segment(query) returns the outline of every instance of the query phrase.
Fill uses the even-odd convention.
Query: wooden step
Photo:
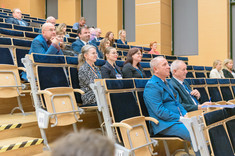
[[[25,155],[23,156],[31,155],[35,154],[42,153],[43,149],[43,139],[39,138],[25,137],[13,137],[15,138],[11,138],[0,140],[0,155],[9,156],[7,155],[12,156],[14,155],[21,156]]]

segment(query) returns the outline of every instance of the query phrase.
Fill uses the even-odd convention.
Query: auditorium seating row
[[[104,119],[112,117],[112,122],[105,120],[106,129],[112,129],[112,127],[121,127],[117,134],[120,142],[124,142],[125,147],[129,149],[135,148],[149,142],[145,140],[138,144],[134,144],[135,140],[130,139],[135,138],[131,133],[131,131],[135,132],[135,126],[140,124],[141,120],[139,116],[143,116],[148,117],[149,115],[144,102],[143,97],[143,92],[148,79],[125,79],[121,80],[107,79],[102,80],[97,80],[96,84],[92,87],[97,96],[96,96],[99,109],[102,110],[103,115]],[[208,130],[208,134],[210,142],[210,147],[212,152],[216,155],[219,153],[229,153],[228,155],[234,154],[233,150],[235,138],[233,133],[234,129],[235,108],[231,109],[220,109],[220,108],[215,111],[225,112],[229,112],[231,116],[227,116],[226,121],[224,116],[217,116],[213,111],[203,114],[204,119],[205,123],[205,129]],[[203,146],[200,141],[204,140],[204,144],[203,149],[199,149],[202,155],[210,155],[206,144],[207,136],[204,136],[203,131],[200,134],[205,138],[203,140],[200,135],[194,134],[197,141],[197,147]],[[230,129],[229,134],[225,133],[225,129],[215,127],[219,124],[214,124],[212,123],[218,122],[216,120],[220,119],[223,118],[223,122],[230,122]],[[176,140],[181,138],[174,138],[163,136],[152,136],[152,138],[165,141],[169,139]],[[219,145],[221,142],[218,142],[217,137],[221,141],[225,141],[225,144],[226,148],[222,148],[220,149]],[[193,112],[190,116],[190,113],[188,114],[191,118],[193,114],[202,115],[202,111],[198,111],[197,113]],[[203,130],[204,127],[198,128],[199,124],[195,127],[199,129],[193,131]],[[109,114],[109,111],[104,112],[105,108],[110,109],[111,114]],[[166,151],[166,155],[170,155],[170,153],[165,146]],[[129,140],[126,140],[128,132],[129,134]],[[151,126],[147,121],[147,127]],[[129,141],[130,142],[135,145],[129,145]],[[125,122],[127,125],[120,125]],[[224,126],[220,123],[219,127]],[[157,121],[151,121],[157,124]],[[188,79],[189,82],[194,80]],[[210,124],[214,125],[211,127],[209,127]],[[106,94],[102,97],[102,93]],[[128,124],[132,128],[128,128]],[[129,131],[123,130],[125,129],[129,129]],[[193,139],[191,135],[191,139],[193,143]],[[228,140],[232,140],[232,144]],[[142,123],[144,126],[146,125]],[[113,134],[109,134],[112,136]],[[151,137],[151,131],[150,134]]]

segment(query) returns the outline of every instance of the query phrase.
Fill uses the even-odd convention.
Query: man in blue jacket
[[[78,37],[79,37],[76,41],[72,43],[72,47],[75,52],[79,54],[81,53],[81,50],[83,46],[88,45],[86,44],[92,45],[96,47],[97,55],[98,53],[98,58],[103,58],[103,54],[99,51],[97,45],[91,42],[89,42],[90,38],[90,32],[88,27],[86,26],[82,27],[81,26],[78,30]]]
[[[179,97],[177,93],[171,85],[167,83],[166,79],[170,74],[170,68],[166,59],[160,56],[153,59],[150,63],[151,68],[153,72],[153,76],[148,82],[145,87],[144,94],[144,100],[148,111],[150,116],[158,120],[160,124],[152,124],[154,135],[158,134],[170,136],[177,136],[185,140],[191,141],[190,136],[188,130],[180,120],[185,117],[187,112],[179,102]]]
[[[63,55],[63,53],[61,49],[60,50],[59,42],[60,44],[60,39],[56,36],[55,27],[53,24],[49,23],[44,23],[42,27],[42,34],[38,35],[32,42],[31,47],[29,53],[29,54],[33,53],[46,54]],[[26,81],[28,81],[27,77],[25,72],[22,72],[22,76],[20,77]]]
[[[11,17],[12,18],[7,18],[6,21],[6,23],[8,23],[24,26],[28,26],[28,23],[26,21],[22,20],[22,14],[20,9],[16,8],[14,9],[13,10],[12,14],[13,18]]]

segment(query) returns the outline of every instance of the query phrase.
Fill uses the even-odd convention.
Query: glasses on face
[[[44,30],[46,31],[51,31],[52,32],[56,30],[53,28],[49,29]]]

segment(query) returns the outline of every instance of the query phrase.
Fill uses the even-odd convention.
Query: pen
[[[211,102],[211,98],[210,96],[209,102]]]

